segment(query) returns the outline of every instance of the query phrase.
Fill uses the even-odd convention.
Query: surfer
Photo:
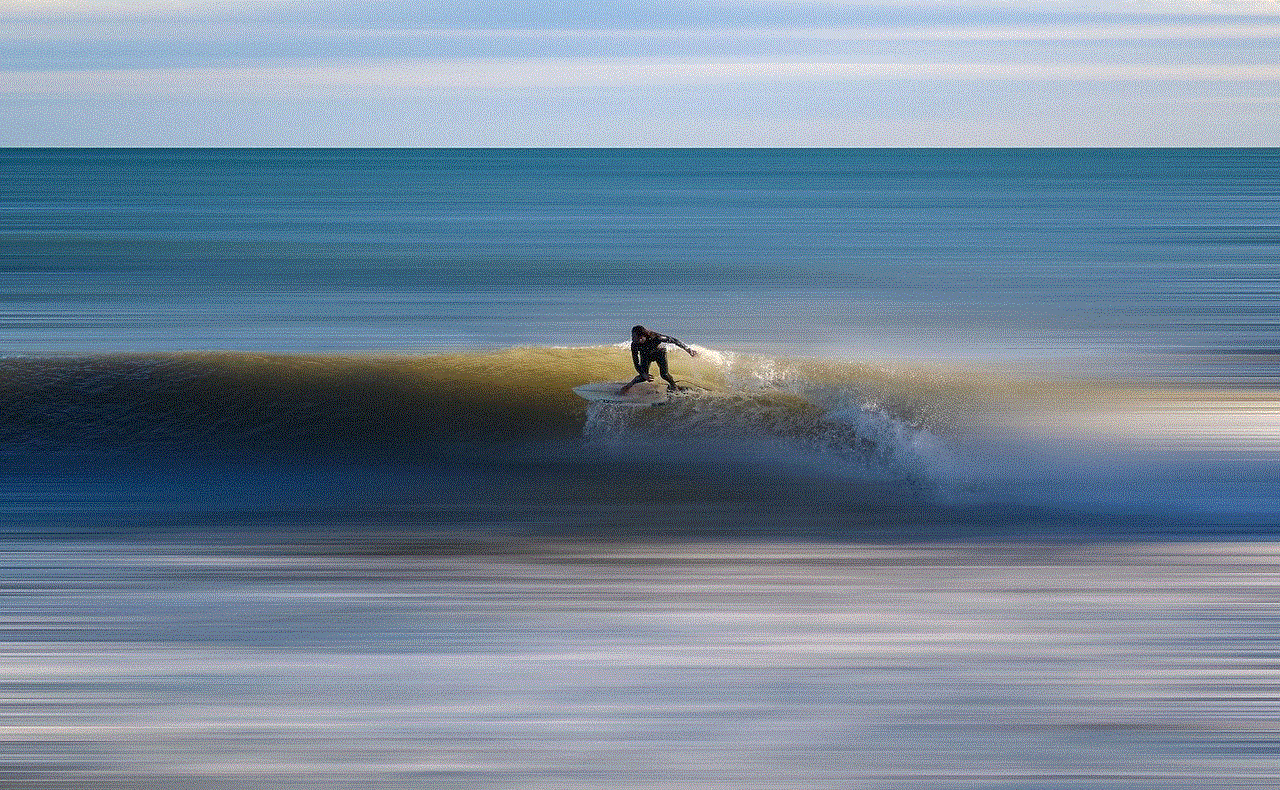
[[[696,357],[697,353],[678,339],[655,332],[637,324],[631,331],[631,343],[630,348],[634,366],[638,375],[619,391],[619,395],[625,395],[634,385],[643,381],[653,381],[653,376],[648,372],[652,362],[657,362],[660,375],[668,384],[668,391],[675,391],[679,389],[675,381],[669,373],[666,354],[663,343],[669,343],[680,347],[692,357]]]

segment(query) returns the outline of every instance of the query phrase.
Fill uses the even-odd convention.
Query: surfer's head
[[[645,339],[651,332],[641,325],[634,325],[631,330],[631,335],[633,339],[638,340]]]

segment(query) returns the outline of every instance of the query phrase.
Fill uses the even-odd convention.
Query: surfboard
[[[625,380],[615,382],[599,382],[586,384],[573,388],[574,392],[587,401],[635,405],[654,405],[665,402],[668,397],[665,382],[641,382],[635,385],[623,396],[618,393],[626,384]]]

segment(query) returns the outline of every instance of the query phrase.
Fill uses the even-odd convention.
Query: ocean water
[[[9,150],[0,158],[0,581],[6,594],[0,622],[0,778],[16,787],[559,787],[1177,788],[1270,786],[1277,746],[1274,695],[1280,401],[1276,401],[1280,151],[1234,150]],[[584,402],[572,387],[631,378],[627,331],[638,322],[683,339],[698,355],[670,349],[672,372],[690,390],[652,408]]]
[[[1280,153],[1275,149],[1197,150],[38,150],[0,151],[5,333],[0,342],[6,352],[233,350],[280,352],[475,350],[516,346],[587,346],[626,341],[628,326],[644,322],[703,346],[858,358],[1011,360],[1026,365],[1080,359],[1094,365],[1158,353],[1266,356],[1276,350],[1275,220]],[[1275,373],[1265,358],[1238,374]]]

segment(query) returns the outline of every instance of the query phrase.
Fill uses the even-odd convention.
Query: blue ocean
[[[741,150],[22,150],[2,151],[6,353],[241,351],[290,353],[471,351],[526,346],[591,346],[626,341],[630,324],[644,323],[709,347],[866,360],[927,358],[1129,365],[1154,353],[1263,356],[1275,350],[1275,202],[1280,153],[1273,149]],[[1258,360],[1225,370],[1252,380],[1275,372]],[[1200,372],[1201,358],[1170,373]]]
[[[1272,149],[688,150],[390,150],[0,149],[0,581],[5,588],[3,669],[10,700],[0,778],[29,787],[606,787],[1146,788],[1269,787],[1277,750],[1274,570],[1279,555],[1280,151]],[[586,401],[573,388],[632,379],[629,330],[638,323],[682,340],[697,356],[669,346],[670,372],[687,390],[653,406]]]

